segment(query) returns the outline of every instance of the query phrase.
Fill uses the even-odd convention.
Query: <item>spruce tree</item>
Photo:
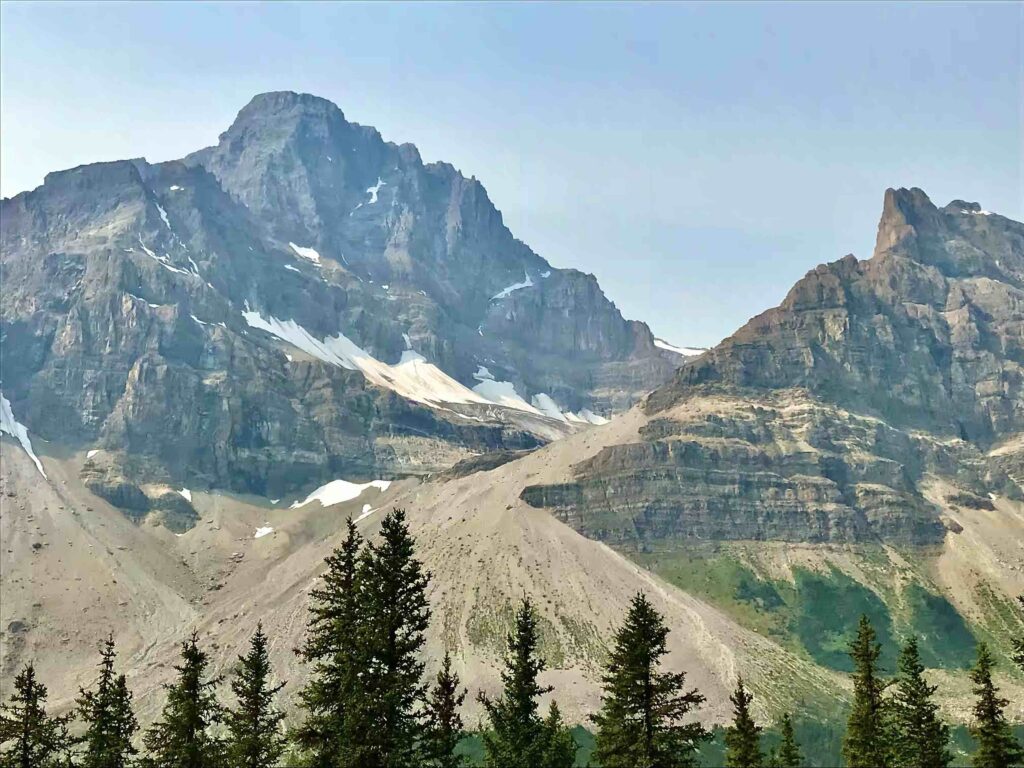
[[[889,736],[883,695],[886,685],[880,676],[878,665],[881,648],[876,639],[875,631],[866,615],[862,615],[856,636],[848,648],[854,665],[853,679],[854,697],[842,750],[847,768],[887,768],[891,764],[889,752]]]
[[[800,747],[796,739],[791,717],[788,713],[784,713],[780,722],[781,742],[773,757],[774,764],[771,768],[803,768],[804,762]]]
[[[489,726],[482,735],[486,768],[538,768],[542,766],[547,742],[544,724],[538,713],[538,698],[552,689],[538,684],[538,676],[546,667],[537,650],[539,638],[537,620],[531,601],[524,598],[514,617],[514,630],[508,634],[505,667],[502,673],[503,691],[498,700],[492,700],[481,693],[479,699],[487,715]]]
[[[465,758],[455,753],[456,747],[464,734],[463,723],[459,710],[463,703],[466,695],[465,689],[460,690],[460,681],[457,673],[452,671],[450,654],[446,652],[435,682],[429,692],[427,703],[428,719],[424,750],[427,763],[432,768],[460,768],[465,765]]]
[[[313,667],[307,683],[299,695],[301,707],[306,711],[305,721],[296,730],[296,741],[309,757],[311,768],[359,768],[363,750],[356,739],[362,700],[360,675],[362,668],[360,637],[362,621],[361,594],[358,566],[363,540],[350,518],[345,541],[328,556],[321,586],[311,591],[310,611],[305,642],[296,653]]]
[[[221,681],[220,677],[206,677],[210,657],[198,646],[198,632],[193,631],[190,637],[182,643],[180,665],[175,666],[178,676],[176,681],[165,685],[167,697],[160,719],[149,728],[144,737],[144,743],[148,751],[147,763],[157,768],[221,768],[224,764],[224,743],[212,730],[223,720],[223,712],[214,692]]]
[[[592,719],[596,727],[595,760],[605,768],[689,768],[696,765],[696,749],[710,735],[697,723],[680,721],[705,700],[697,690],[684,691],[685,673],[661,672],[660,661],[667,652],[667,628],[662,617],[641,592],[633,598],[624,624],[616,633],[603,679],[604,692],[601,709]]]
[[[948,748],[950,735],[949,727],[940,720],[937,706],[932,699],[937,687],[928,684],[924,677],[924,667],[920,660],[917,638],[912,636],[901,650],[892,704],[893,730],[893,764],[902,768],[946,768],[953,758]]]
[[[67,727],[70,717],[47,716],[46,710],[47,688],[36,679],[34,665],[30,663],[15,676],[13,692],[8,703],[0,705],[0,768],[59,768],[70,764],[70,751],[74,743],[68,733]]]
[[[262,624],[258,623],[256,631],[251,639],[248,653],[240,658],[231,687],[238,704],[225,713],[225,722],[228,730],[227,747],[228,767],[233,768],[276,768],[287,744],[281,725],[285,715],[274,705],[274,697],[283,688],[284,683],[273,685],[271,680],[267,638],[263,631]]]
[[[725,736],[727,768],[762,768],[764,760],[760,746],[760,734],[762,729],[754,723],[750,708],[754,696],[745,688],[742,677],[738,677],[736,690],[729,697],[733,705],[734,713],[733,723],[727,730]]]
[[[1013,735],[1003,711],[1009,702],[998,695],[998,690],[992,681],[992,671],[995,665],[993,656],[985,643],[981,641],[977,647],[977,661],[970,675],[974,685],[973,692],[977,698],[973,710],[974,721],[970,729],[977,746],[972,758],[973,768],[1011,768],[1024,759],[1021,749]]]
[[[115,643],[111,634],[105,642],[101,651],[100,674],[94,690],[83,690],[77,702],[79,715],[86,725],[86,731],[82,739],[84,750],[81,768],[126,768],[137,753],[132,741],[138,729],[138,723],[132,709],[132,696],[127,686],[125,675],[115,675],[114,664],[116,658]]]
[[[382,521],[378,540],[368,544],[360,560],[359,577],[362,584],[362,620],[357,640],[364,650],[362,677],[362,728],[353,736],[364,748],[360,768],[418,768],[422,763],[421,746],[423,742],[425,722],[421,711],[427,688],[423,681],[424,665],[420,658],[430,615],[426,593],[429,577],[415,556],[414,541],[409,533],[404,511],[394,508]]]
[[[543,722],[543,735],[544,745],[541,757],[540,768],[573,768],[578,747],[571,732],[562,719],[558,706],[555,701],[551,701],[548,713]]]

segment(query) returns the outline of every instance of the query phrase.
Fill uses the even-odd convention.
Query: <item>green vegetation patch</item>
[[[797,567],[793,572],[794,583],[764,579],[742,562],[742,554],[724,546],[698,545],[645,552],[629,552],[631,558],[675,585],[718,606],[743,625],[824,666],[848,673],[852,668],[846,649],[861,614],[866,614],[875,626],[882,647],[881,668],[888,673],[894,672],[899,645],[910,634],[918,635],[922,660],[930,668],[966,669],[973,663],[976,637],[965,620],[948,600],[918,583],[910,583],[900,595],[884,591],[883,596],[834,567],[825,572]],[[874,565],[883,584],[886,569],[892,567],[888,559],[879,560],[880,553],[866,550],[862,559]],[[1012,606],[1007,606],[1004,622],[1009,627],[1014,620]]]
[[[895,669],[896,651],[892,618],[885,604],[874,592],[834,568],[827,574],[797,568],[793,571],[796,584],[796,600],[791,627],[803,646],[815,661],[830,668],[847,672],[852,671],[852,662],[847,653],[847,646],[856,623],[861,615],[867,615],[875,629],[882,647],[880,667],[888,672]]]
[[[921,659],[926,667],[962,668],[970,668],[974,660],[976,639],[961,616],[946,598],[930,593],[917,584],[910,584],[905,593],[910,612],[910,630],[918,636]]]

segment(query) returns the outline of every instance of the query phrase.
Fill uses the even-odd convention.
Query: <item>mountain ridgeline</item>
[[[386,143],[374,129],[350,123],[333,103],[313,96],[283,92],[258,95],[244,108],[216,145],[177,161],[153,164],[138,160],[94,164],[47,175],[43,186],[2,202],[4,291],[0,305],[0,334],[4,358],[3,391],[19,421],[45,440],[91,453],[82,471],[92,489],[136,517],[155,511],[178,529],[188,526],[195,513],[170,487],[188,483],[277,497],[334,479],[427,475],[479,453],[532,448],[624,409],[670,376],[683,357],[656,345],[646,324],[624,320],[590,275],[551,266],[511,234],[481,184],[443,163],[424,164],[414,146]]]

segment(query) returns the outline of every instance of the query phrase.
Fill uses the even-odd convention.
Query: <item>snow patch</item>
[[[688,357],[698,356],[707,351],[706,349],[685,347],[679,347],[672,344],[659,338],[654,338],[654,346]]]
[[[474,376],[479,382],[485,379],[494,379],[493,375],[486,366],[478,365],[478,368]]]
[[[293,242],[289,242],[289,245],[295,254],[316,264],[320,263],[321,256],[316,250],[310,247],[305,247],[297,245]]]
[[[158,256],[144,244],[140,234],[139,239],[140,245],[145,253],[160,264],[166,269],[174,273],[180,274],[188,276],[192,273],[177,267],[170,263],[169,259],[166,255],[162,256]]]
[[[257,312],[247,310],[242,313],[247,325],[265,331],[326,363],[352,370],[360,370],[369,381],[414,401],[433,406],[448,403],[495,405],[494,402],[466,387],[420,356],[404,356],[399,365],[392,366],[379,361],[342,334],[319,340],[293,320],[283,320],[273,317],[265,319]],[[534,410],[523,401],[521,410]]]
[[[181,191],[183,188],[180,186],[176,185],[172,185],[169,187],[169,191],[175,192],[176,191]]]
[[[390,481],[384,480],[376,480],[361,484],[339,479],[326,484],[317,489],[307,496],[305,500],[293,503],[290,508],[294,509],[302,507],[314,501],[319,501],[325,507],[337,504],[354,499],[370,488],[376,488],[383,492],[390,486]]]
[[[99,453],[99,449],[92,449],[87,452],[86,457],[88,459],[92,458],[94,456]]]
[[[190,490],[183,487],[176,492],[188,501],[188,502],[192,503],[192,494]]]
[[[594,425],[603,425],[609,423],[609,419],[594,413],[588,409],[582,409],[579,414],[586,421]]]
[[[160,216],[163,222],[168,229],[171,230],[171,226],[169,220],[166,210],[158,203],[155,204],[157,208]]]
[[[16,439],[29,456],[42,476],[47,477],[41,462],[33,450],[27,429],[24,425],[17,421],[14,417],[10,401],[0,393],[0,432],[10,435]]]
[[[398,366],[419,362],[426,362],[426,357],[411,349],[407,349],[402,352],[398,365]]]
[[[961,211],[962,214],[984,215],[987,216],[992,215],[991,211],[981,210],[975,211],[963,209]]]
[[[300,270],[296,267],[295,266],[290,264],[287,264],[283,266],[287,270],[289,270],[297,273],[302,274]]]
[[[565,415],[551,397],[545,393],[542,392],[535,395],[531,398],[531,404],[545,415],[553,419],[564,422],[568,421]]]
[[[530,287],[534,285],[528,273],[524,273],[524,281],[519,283],[515,283],[506,287],[498,293],[492,296],[492,300],[499,300],[505,298],[515,291],[525,288]]]
[[[254,539],[258,539],[263,537],[273,532],[274,528],[266,524],[265,526],[257,528],[254,535]]]
[[[365,191],[372,196],[371,197],[367,204],[375,204],[378,200],[378,194],[381,188],[387,184],[379,176],[377,182],[377,183],[370,187]]]
[[[480,383],[473,387],[473,392],[492,402],[503,406],[536,414],[543,415],[541,411],[526,402],[516,391],[513,383],[504,381],[498,381],[493,378],[475,376]]]
[[[542,272],[540,276],[545,279],[551,276],[551,270],[547,270],[543,272]]]

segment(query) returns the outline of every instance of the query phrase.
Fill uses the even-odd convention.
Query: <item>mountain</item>
[[[653,392],[642,405],[648,421],[638,441],[612,447],[577,468],[573,482],[558,486],[532,486],[523,492],[528,501],[550,507],[585,533],[620,542],[684,538],[942,544],[948,525],[927,489],[940,479],[952,484],[965,503],[988,507],[990,494],[1021,500],[1018,442],[1024,428],[1024,325],[1024,225],[958,200],[938,210],[920,189],[886,191],[874,257],[860,262],[853,255],[812,270],[794,286],[780,306],[758,315],[720,345],[681,368],[672,381]]]
[[[273,639],[273,661],[294,694],[306,674],[291,652],[304,632],[308,595],[349,514],[372,537],[384,508],[404,506],[431,580],[430,668],[447,649],[470,690],[495,691],[514,601],[533,594],[540,610],[544,653],[562,710],[576,723],[595,710],[607,641],[636,591],[645,591],[671,627],[668,662],[709,698],[700,719],[720,723],[730,715],[728,695],[739,672],[753,689],[759,718],[793,710],[828,721],[839,717],[849,698],[847,637],[861,612],[870,615],[884,644],[883,663],[891,670],[897,641],[914,632],[947,717],[965,723],[970,699],[967,672],[976,639],[985,639],[1003,656],[1022,625],[1010,602],[1024,590],[1020,357],[1024,225],[960,201],[937,209],[920,190],[887,191],[875,254],[864,262],[848,257],[812,270],[778,307],[759,315],[720,345],[699,355],[611,423],[574,431],[529,452],[510,446],[510,434],[539,437],[506,421],[494,452],[463,457],[445,471],[371,483],[331,483],[310,493],[326,474],[309,473],[273,499],[257,487],[166,486],[165,505],[151,520],[175,516],[171,501],[187,502],[197,523],[176,535],[162,525],[137,525],[95,491],[96,460],[112,449],[41,442],[34,426],[19,428],[28,401],[12,398],[0,485],[7,504],[0,525],[7,552],[0,617],[3,674],[32,657],[56,700],[66,705],[91,673],[97,643],[114,628],[145,719],[156,713],[183,633],[196,626],[210,647],[218,670],[228,670],[258,618]],[[313,346],[336,329],[303,316],[293,324],[257,290],[234,293],[258,278],[241,271],[223,287],[235,303],[226,329],[181,322],[184,328],[218,335],[230,354],[259,356],[244,374],[267,380],[260,366],[288,354],[309,356],[304,376],[329,382],[354,379],[398,410],[448,419],[369,378],[388,375],[340,341]],[[1024,681],[1000,664],[1000,682],[1015,719],[1024,718]],[[83,374],[98,358],[78,354],[75,368],[44,368],[46,381]],[[178,375],[166,363],[135,375],[131,388]],[[162,278],[167,265],[134,250],[132,259]],[[325,265],[335,245],[320,240],[295,244],[316,250]],[[363,366],[357,371],[316,360],[316,353]],[[213,303],[182,309],[209,323]],[[171,347],[175,335],[157,335],[151,355]],[[282,472],[296,469],[281,438]],[[275,362],[275,375],[293,383],[291,368]],[[78,337],[53,334],[69,350]],[[295,258],[298,270],[321,269]],[[204,278],[213,264],[196,260]],[[282,291],[287,274],[272,272]],[[55,276],[62,259],[47,260]],[[283,349],[274,338],[295,339]]]
[[[552,267],[509,232],[481,184],[443,163],[424,164],[414,146],[386,143],[374,129],[348,122],[339,108],[322,98],[282,92],[257,95],[215,145],[177,161],[155,164],[134,160],[95,164],[49,174],[40,188],[2,201],[0,340],[4,361],[2,390],[17,420],[38,438],[88,455],[81,472],[90,488],[137,520],[149,516],[181,533],[199,518],[191,503],[173,490],[179,487],[219,488],[276,498],[334,480],[428,475],[482,452],[527,450],[604,420],[670,377],[684,356],[656,342],[645,324],[624,320],[590,274]]]
[[[940,209],[919,189],[887,190],[874,255],[863,262],[851,256],[815,268],[795,285],[780,306],[761,313],[712,350],[689,362],[631,412],[637,426],[600,449],[578,457],[556,478],[530,480],[520,487],[520,500],[550,512],[588,538],[606,542],[649,570],[723,610],[738,622],[825,668],[846,670],[849,623],[863,612],[871,616],[887,649],[883,661],[891,668],[898,639],[912,633],[920,636],[926,662],[954,693],[948,707],[960,716],[967,693],[963,675],[976,639],[985,638],[1008,657],[1010,638],[1024,630],[1012,607],[1014,596],[1024,593],[1024,389],[1024,225],[959,199]]]

